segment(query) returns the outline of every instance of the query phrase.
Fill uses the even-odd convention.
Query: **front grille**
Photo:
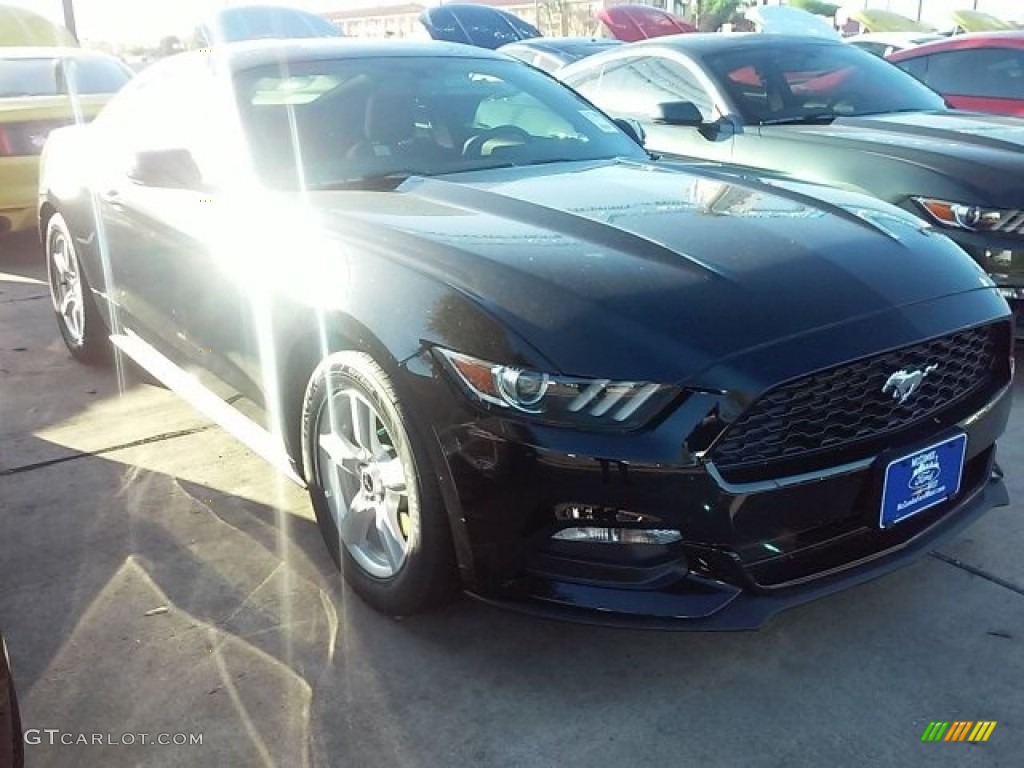
[[[999,223],[991,227],[987,231],[991,231],[1005,233],[1024,234],[1024,211],[1018,210],[1007,211]]]
[[[784,384],[762,396],[727,429],[714,449],[710,458],[729,480],[727,471],[757,466],[759,475],[768,476],[771,469],[793,461],[842,451],[846,462],[860,458],[848,450],[855,445],[865,446],[931,418],[946,414],[974,393],[991,390],[1009,378],[1002,357],[1007,355],[1002,324],[961,331],[932,341],[833,368]],[[917,390],[903,402],[882,388],[894,373],[929,370]]]

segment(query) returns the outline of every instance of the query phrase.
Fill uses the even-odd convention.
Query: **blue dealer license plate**
[[[880,518],[880,527],[886,528],[950,498],[959,491],[967,440],[966,434],[960,434],[890,462],[885,471]]]

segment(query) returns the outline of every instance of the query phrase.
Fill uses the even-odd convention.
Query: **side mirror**
[[[692,102],[686,101],[662,102],[656,105],[652,119],[655,123],[678,126],[687,126],[698,127],[704,124],[704,118],[699,109]]]
[[[613,121],[618,127],[638,144],[644,146],[646,138],[645,132],[639,121],[633,119],[623,118],[615,118]]]
[[[146,186],[198,190],[203,188],[202,174],[191,153],[187,149],[177,148],[173,149],[149,150],[137,152],[128,175],[131,180]]]

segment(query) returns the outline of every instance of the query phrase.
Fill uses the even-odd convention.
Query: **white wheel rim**
[[[54,307],[69,337],[76,343],[81,343],[84,336],[84,311],[82,283],[74,250],[66,234],[62,230],[58,229],[51,233],[49,240],[49,273],[51,292]]]

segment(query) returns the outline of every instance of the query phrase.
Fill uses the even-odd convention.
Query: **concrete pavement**
[[[880,765],[1018,766],[1024,744],[1024,440],[1024,385],[1019,378],[1013,424],[999,446],[1014,505],[988,515],[939,556],[855,590],[788,612],[760,632],[741,634],[668,634],[599,629],[539,621],[462,599],[434,614],[398,622],[374,614],[342,585],[324,549],[303,492],[169,393],[132,375],[80,367],[66,354],[51,315],[41,257],[31,240],[0,241],[0,624],[7,639],[22,706],[30,766],[516,766],[765,766]],[[929,720],[998,720],[986,744],[920,743]],[[187,741],[200,735],[202,744],[143,744],[141,735]]]

